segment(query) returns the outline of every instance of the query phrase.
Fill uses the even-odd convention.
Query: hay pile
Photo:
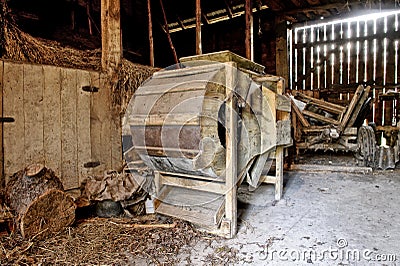
[[[5,59],[32,63],[52,65],[63,67],[101,71],[101,49],[89,50],[79,50],[62,46],[59,42],[35,38],[20,30],[16,24],[12,12],[8,7],[6,1],[1,1],[0,14],[0,58]],[[159,69],[143,65],[135,64],[123,58],[120,66],[116,70],[114,75],[108,78],[108,85],[113,93],[112,102],[116,111],[122,115],[125,111],[127,105],[134,92],[146,79]]]
[[[155,68],[132,63],[124,58],[121,64],[116,73],[114,77],[109,79],[113,94],[112,95],[112,102],[116,112],[122,116],[125,112],[131,98],[137,88],[155,72],[159,70],[158,68]]]
[[[37,39],[19,29],[15,22],[15,20],[11,11],[8,7],[6,1],[1,1],[0,24],[0,54],[1,58],[6,59],[40,64],[44,64],[75,68],[100,70],[101,64],[101,50],[99,49],[91,51],[89,50],[84,51],[76,50],[71,48],[63,47],[58,42],[46,40]]]
[[[195,243],[207,239],[217,239],[217,237],[210,236],[195,230],[188,223],[178,220],[159,220],[154,214],[137,219],[133,218],[129,219],[112,219],[94,218],[83,222],[73,227],[68,228],[61,232],[57,236],[43,240],[30,239],[25,240],[16,235],[0,235],[0,265],[6,265],[121,265],[177,265],[180,260],[177,255],[190,252]]]

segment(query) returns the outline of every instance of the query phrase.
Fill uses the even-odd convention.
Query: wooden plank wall
[[[359,84],[370,85],[373,89],[372,94],[375,98],[380,93],[390,90],[397,91],[400,87],[399,81],[400,73],[399,67],[400,27],[399,22],[400,12],[392,12],[380,17],[366,16],[359,20],[350,19],[297,27],[293,30],[291,58],[291,69],[290,88],[296,90],[319,91],[329,90],[333,91],[347,89],[348,93],[337,93],[342,101],[350,101],[353,93]],[[377,125],[391,125],[393,119],[396,115],[397,102],[393,103],[376,102],[374,106],[374,114],[372,118]]]
[[[10,175],[32,163],[43,163],[54,171],[61,179],[65,189],[74,189],[79,187],[84,178],[92,174],[102,174],[105,169],[116,169],[121,166],[122,159],[120,120],[112,119],[110,102],[111,96],[105,85],[105,78],[97,72],[49,66],[27,64],[5,61],[0,61],[0,81],[3,97],[3,116],[15,118],[15,123],[4,123],[3,127],[4,143],[4,154],[3,158],[4,172],[2,183],[7,182]],[[94,86],[99,88],[99,92],[88,92],[82,90],[82,86]],[[98,162],[99,166],[92,168],[84,167],[84,165],[91,162]]]

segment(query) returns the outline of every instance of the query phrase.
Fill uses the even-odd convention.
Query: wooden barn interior
[[[399,164],[400,156],[400,0],[213,0],[0,0],[0,265],[335,265],[397,265],[400,258]]]

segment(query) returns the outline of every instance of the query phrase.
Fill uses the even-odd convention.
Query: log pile
[[[73,223],[75,219],[75,204],[72,197],[63,192],[63,186],[60,180],[51,169],[49,169],[40,164],[33,164],[17,172],[12,176],[5,189],[5,202],[14,213],[17,226],[24,238],[29,238],[37,236],[43,237],[59,231]]]

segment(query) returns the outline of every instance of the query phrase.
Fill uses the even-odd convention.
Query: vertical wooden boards
[[[311,46],[308,46],[305,50],[305,67],[306,71],[305,82],[305,89],[312,90],[316,88],[314,80],[313,80],[316,76],[316,57],[315,50],[316,52],[316,47],[312,46],[314,44],[312,43],[316,41],[316,33],[315,35],[316,29],[312,27],[311,28],[305,29],[304,34],[305,34],[306,42],[311,44]]]
[[[324,35],[324,31],[322,26],[320,26],[316,28],[315,36],[317,41],[319,42],[317,46],[316,47],[316,55],[315,60],[316,64],[316,68],[314,73],[315,77],[315,82],[314,87],[315,89],[319,89],[323,88],[324,73],[323,70],[324,63],[323,54],[323,46],[321,43],[325,40],[323,39]]]
[[[395,51],[396,47],[395,43],[396,29],[396,15],[391,15],[387,17],[386,25],[386,29],[387,33],[384,41],[386,56],[387,59],[385,63],[385,71],[384,76],[385,84],[389,86],[395,84],[395,74],[396,76],[395,69],[396,62]],[[384,105],[386,105],[385,122],[386,125],[396,125],[396,123],[392,124],[392,120],[394,122],[397,120],[396,115],[396,105],[397,101],[389,101]]]
[[[3,123],[0,123],[0,190],[5,187],[4,167],[4,156],[3,137]],[[3,61],[0,61],[0,117],[3,117],[3,65],[4,65]]]
[[[69,189],[79,187],[77,175],[77,124],[77,112],[76,107],[77,93],[76,89],[77,75],[77,71],[72,69],[63,69],[61,71],[61,136],[62,158],[62,181],[65,189]]]
[[[385,77],[386,83],[391,85],[395,83],[395,70],[396,60],[397,59],[395,55],[396,47],[395,40],[396,42],[396,36],[398,36],[398,32],[396,32],[396,15],[391,15],[387,17],[387,28],[386,47],[387,57]]]
[[[333,25],[327,25],[326,28],[326,32],[325,32],[327,40],[327,48],[326,46],[327,51],[326,58],[327,56],[326,76],[326,78],[327,88],[331,88],[333,83],[332,72],[333,74],[334,68],[334,48],[333,29]]]
[[[24,142],[25,150],[24,154],[25,158],[25,166],[34,163],[40,163],[44,164],[43,129],[43,88],[44,84],[43,77],[43,70],[41,65],[24,64],[23,84],[24,98],[24,109],[25,131],[25,135]]]
[[[381,37],[383,32],[385,31],[385,17],[381,17],[376,20],[376,28],[375,35],[381,35],[379,36],[375,36],[374,41],[376,44],[375,57],[376,55],[376,62],[375,85],[379,85],[382,86],[384,81],[383,77],[386,60],[387,60],[384,47],[384,38]]]
[[[287,37],[288,38],[287,34],[286,21],[281,21],[277,20],[276,39],[276,73],[277,75],[283,77],[285,80],[290,81],[289,67],[288,62],[289,62],[288,57]]]
[[[8,176],[16,172],[25,167],[25,155],[24,157],[25,150],[24,146],[25,140],[24,113],[23,77],[23,64],[17,64],[8,62],[4,62],[3,79],[3,116],[15,118],[14,123],[6,123],[3,125],[4,133],[4,167],[6,179],[6,184],[8,180]]]
[[[305,90],[304,85],[303,81],[304,81],[305,71],[304,67],[305,63],[305,48],[303,48],[304,42],[303,38],[305,30],[296,30],[295,32],[296,44],[296,50],[297,54],[296,58],[296,62],[297,68],[296,66],[297,71],[296,80],[296,89],[299,90]]]
[[[123,159],[122,148],[122,131],[121,120],[119,116],[115,115],[116,116],[112,116],[111,123],[111,150],[112,154],[111,159],[111,168],[117,170],[121,168],[122,166]]]
[[[393,40],[394,41],[395,51],[395,58],[394,56],[395,64],[395,68],[394,81],[396,84],[400,82],[400,41],[400,37],[398,37]],[[396,14],[395,17],[396,15],[395,22],[396,20],[395,35],[393,36],[399,36],[400,28],[400,14]]]
[[[90,120],[90,111],[91,97],[90,92],[86,92],[82,90],[82,86],[89,86],[91,77],[89,72],[85,71],[77,71],[77,80],[76,84],[77,104],[76,110],[77,114],[76,130],[77,134],[77,165],[79,181],[79,184],[91,173],[90,168],[85,168],[84,164],[91,161],[91,157]]]
[[[54,171],[57,176],[61,178],[61,165],[62,161],[61,150],[61,68],[50,66],[43,66],[44,83],[43,102],[43,106],[44,112],[43,112],[44,150],[45,165]]]
[[[110,104],[110,90],[107,90],[105,83],[105,77],[96,73],[91,73],[91,84],[99,88],[99,92],[93,93],[90,114],[90,127],[91,145],[92,161],[101,163],[100,165],[93,169],[93,174],[101,174],[105,170],[111,168],[112,155],[111,146],[111,125]]]
[[[355,21],[353,22],[349,22],[348,31],[348,38],[351,39],[348,43],[348,48],[347,46],[348,54],[348,84],[354,84],[358,83],[358,58],[357,41],[356,43],[355,39],[357,36],[358,27],[358,23],[359,22]]]
[[[122,147],[122,126],[121,117],[118,111],[113,110],[111,96],[112,91],[110,87],[105,85],[108,84],[103,81],[102,89],[104,94],[107,94],[108,99],[107,101],[108,105],[108,109],[103,109],[103,113],[106,112],[105,116],[108,120],[106,120],[110,127],[110,140],[109,140],[111,147],[111,164],[109,167],[116,170],[121,169],[123,160]],[[103,77],[101,80],[105,80]]]
[[[358,24],[358,29],[357,34],[356,36],[360,39],[356,42],[358,54],[358,60],[357,58],[358,64],[357,68],[358,70],[358,76],[357,81],[358,83],[365,82],[365,77],[366,57],[366,49],[364,48],[365,44],[365,42],[362,37],[364,36],[366,28],[366,23],[363,21],[359,21]]]
[[[342,47],[339,42],[341,39],[341,25],[342,24],[338,23],[333,25],[333,29],[332,38],[335,42],[333,50],[333,80],[332,78],[333,84],[342,84],[341,74],[342,68],[341,69],[342,51]]]
[[[8,176],[24,168],[27,164],[39,162],[44,164],[55,172],[61,179],[65,189],[73,189],[78,188],[83,179],[92,173],[92,168],[85,168],[84,163],[100,161],[102,166],[94,168],[96,174],[100,174],[107,169],[117,169],[122,165],[121,128],[119,119],[112,119],[111,112],[111,91],[106,87],[105,78],[100,81],[100,74],[96,72],[56,67],[0,61],[0,92],[4,97],[0,104],[3,104],[3,116],[13,118],[14,122],[3,124],[3,132],[4,148],[4,176]],[[100,88],[99,92],[90,92],[81,90],[83,86],[92,86]],[[0,178],[0,185],[7,182],[6,178]]]
[[[349,100],[353,97],[352,88],[356,88],[359,84],[370,85],[372,89],[372,95],[376,100],[379,94],[391,89],[398,90],[398,83],[400,78],[399,59],[400,40],[397,36],[399,31],[399,12],[390,12],[372,16],[367,16],[356,19],[345,19],[337,21],[332,21],[296,27],[293,30],[295,36],[292,47],[294,48],[290,61],[294,62],[293,71],[295,79],[291,89],[321,89],[322,95],[326,94],[331,96],[340,93],[340,100]],[[373,111],[367,117],[378,125],[395,125],[397,100],[392,103],[373,101]],[[328,91],[330,87],[342,89],[337,92]]]
[[[327,82],[328,80],[327,78],[329,74],[328,71],[329,62],[328,43],[327,45],[328,37],[328,25],[325,25],[322,27],[323,31],[322,37],[323,43],[321,46],[321,59],[322,57],[321,64],[321,83],[320,88],[328,88],[329,86]]]

